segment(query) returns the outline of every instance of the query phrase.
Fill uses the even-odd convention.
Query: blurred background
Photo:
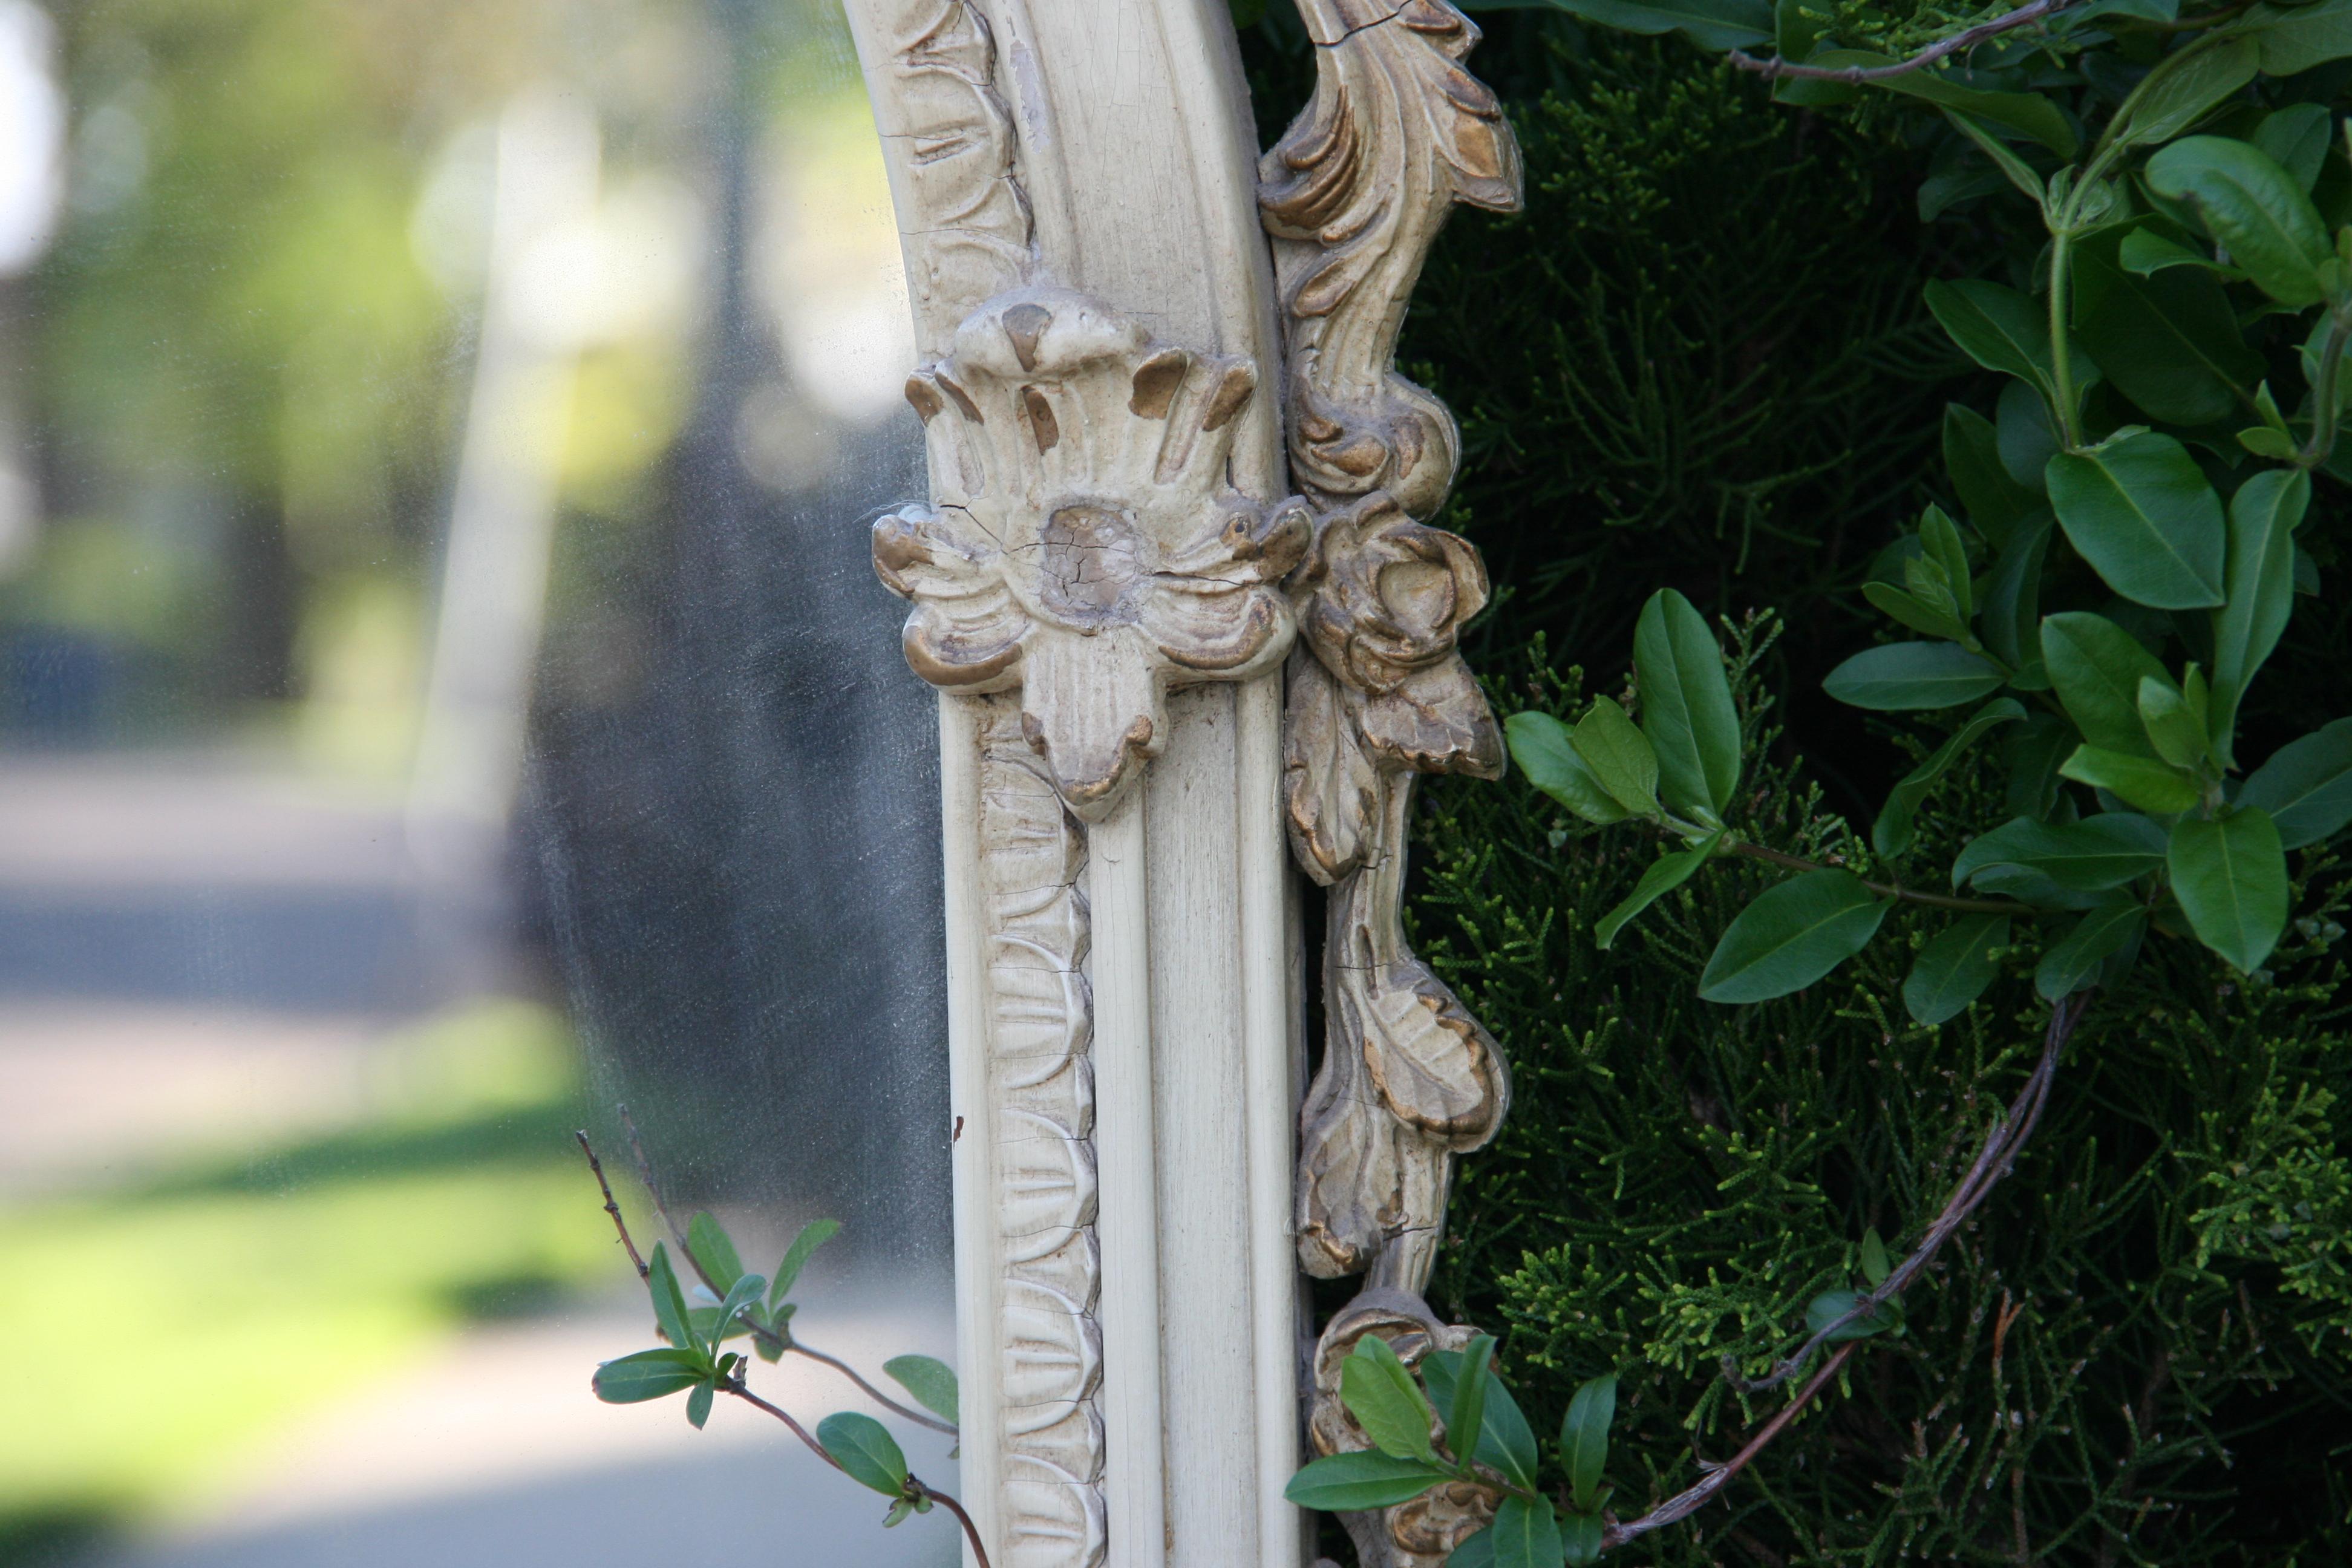
[[[594,1362],[653,1344],[649,1318],[570,1136],[585,1125],[625,1173],[624,1103],[678,1214],[715,1208],[762,1272],[808,1219],[846,1223],[803,1278],[804,1337],[861,1366],[950,1347],[947,1132],[932,701],[897,657],[898,607],[872,580],[865,524],[922,488],[919,435],[898,394],[913,350],[878,144],[836,0],[0,0],[0,1566],[628,1564],[719,1552],[776,1564],[947,1564],[956,1553],[943,1514],[879,1533],[882,1502],[821,1471],[777,1426],[735,1407],[692,1432],[678,1403],[605,1408],[587,1393]],[[761,1373],[772,1394],[810,1417],[858,1405],[856,1392],[800,1361]],[[952,1486],[944,1441],[899,1429],[919,1473]],[[642,1189],[624,1179],[623,1202],[650,1240]]]

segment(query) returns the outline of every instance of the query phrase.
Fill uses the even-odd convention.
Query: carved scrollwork
[[[908,155],[901,161],[907,189],[903,201],[909,225],[910,288],[919,314],[934,315],[940,301],[971,301],[1027,281],[1035,268],[1033,214],[1016,169],[1018,140],[1012,114],[995,87],[996,45],[987,17],[969,0],[919,0],[894,52],[897,108],[909,128]]]
[[[1213,679],[1243,680],[1279,661],[1292,639],[1293,614],[1277,584],[1301,558],[1312,531],[1302,501],[1264,505],[1240,494],[1227,479],[1235,418],[1255,394],[1258,374],[1250,363],[1153,343],[1139,326],[1103,304],[1067,291],[1033,288],[992,300],[957,331],[952,354],[911,377],[908,395],[926,424],[939,504],[885,516],[875,527],[875,557],[884,583],[915,603],[903,640],[913,668],[938,687],[971,693],[1021,689],[1024,731],[1074,812],[1098,821],[1169,733],[1164,698],[1171,687]]]
[[[1406,1359],[1466,1342],[1470,1331],[1441,1325],[1423,1301],[1442,1225],[1454,1157],[1492,1140],[1508,1106],[1508,1076],[1494,1040],[1403,940],[1401,907],[1412,790],[1421,773],[1499,777],[1505,756],[1497,723],[1455,646],[1461,626],[1486,603],[1488,582],[1473,545],[1426,522],[1444,501],[1458,462],[1459,434],[1444,405],[1394,371],[1396,339],[1430,245],[1455,203],[1507,210],[1519,202],[1517,147],[1495,96],[1461,67],[1479,33],[1444,0],[1299,0],[1318,50],[1315,99],[1260,165],[1260,206],[1275,247],[1286,333],[1286,407],[1293,474],[1316,508],[1314,543],[1289,584],[1304,634],[1288,667],[1284,797],[1294,853],[1311,878],[1331,889],[1326,935],[1326,1053],[1302,1113],[1297,1218],[1301,1265],[1317,1277],[1368,1273],[1367,1289],[1325,1329],[1315,1355],[1308,1427],[1324,1454],[1368,1446],[1338,1399],[1338,1364],[1362,1332],[1382,1332]],[[1402,1507],[1347,1519],[1363,1562],[1373,1568],[1433,1568],[1492,1515],[1494,1493],[1470,1486],[1441,1489]]]

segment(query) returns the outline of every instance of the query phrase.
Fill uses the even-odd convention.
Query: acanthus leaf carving
[[[1202,355],[1153,342],[1139,326],[1107,305],[1066,290],[1039,287],[1003,294],[974,312],[956,332],[951,354],[912,376],[908,396],[926,423],[938,503],[887,515],[875,525],[875,559],[883,582],[915,604],[903,638],[911,666],[935,686],[972,693],[1020,689],[1023,730],[1074,813],[1100,821],[1170,732],[1164,701],[1171,688],[1209,679],[1243,680],[1279,662],[1293,637],[1292,610],[1278,584],[1304,553],[1312,531],[1303,502],[1258,503],[1234,489],[1227,474],[1236,417],[1255,393],[1258,374],[1247,360]]]
[[[1285,408],[1294,477],[1316,509],[1312,546],[1288,584],[1301,625],[1300,648],[1291,658],[1285,731],[1285,806],[1296,858],[1330,891],[1325,942],[1326,1051],[1302,1113],[1297,1219],[1301,1266],[1319,1278],[1367,1273],[1367,1288],[1324,1329],[1315,1354],[1307,1424],[1320,1453],[1369,1447],[1338,1397],[1339,1363],[1363,1332],[1381,1332],[1406,1360],[1468,1342],[1470,1330],[1442,1325],[1422,1300],[1434,1259],[1454,1157],[1493,1139],[1508,1107],[1509,1079],[1496,1042],[1404,941],[1401,909],[1412,785],[1423,773],[1498,778],[1506,763],[1500,727],[1456,647],[1461,626],[1486,604],[1488,582],[1475,547],[1427,521],[1444,502],[1459,459],[1459,431],[1441,402],[1395,372],[1396,339],[1432,241],[1456,203],[1505,211],[1518,205],[1518,150],[1496,97],[1462,67],[1478,31],[1444,0],[1299,0],[1318,61],[1315,99],[1260,165],[1260,207],[1275,247],[1286,334]],[[1498,1494],[1466,1482],[1345,1521],[1368,1568],[1439,1568],[1454,1546],[1490,1520]]]

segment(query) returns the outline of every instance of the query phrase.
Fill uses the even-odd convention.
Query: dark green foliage
[[[2305,862],[2294,927],[2266,984],[2248,988],[2182,942],[2157,937],[2129,994],[2102,994],[2070,1053],[2045,1122],[2008,1183],[1906,1300],[1906,1334],[1873,1343],[1822,1412],[1809,1414],[1717,1503],[1630,1558],[1662,1563],[2332,1563],[2352,1547],[2352,1068],[2326,864]],[[1514,1066],[1515,1105],[1497,1145],[1464,1164],[1434,1300],[1448,1313],[1505,1332],[1503,1361],[1538,1431],[1558,1420],[1579,1383],[1610,1370],[1622,1376],[1617,1510],[1627,1517],[1698,1479],[1691,1451],[1722,1458],[1785,1394],[1743,1404],[1718,1374],[1727,1354],[1754,1374],[1788,1348],[1813,1295],[1859,1284],[1866,1228],[1907,1250],[2032,1062],[2046,1014],[2021,952],[1982,1004],[1937,1030],[1910,1024],[1898,994],[1913,953],[1953,918],[1899,906],[1879,943],[1832,979],[1789,999],[1734,1009],[1698,1001],[1695,983],[1718,932],[1774,875],[1720,868],[1661,901],[1607,953],[1593,944],[1591,921],[1629,891],[1653,850],[1625,829],[1589,830],[1524,783],[1435,788],[1421,843],[1423,950],[1503,1042]],[[1750,782],[1732,815],[1748,832],[1861,869],[1874,865],[1866,844],[1781,770]],[[1997,780],[1958,781],[1922,814],[1920,857],[1949,860],[1969,819],[1997,808]],[[1538,662],[1497,700],[1563,712],[1581,702]]]

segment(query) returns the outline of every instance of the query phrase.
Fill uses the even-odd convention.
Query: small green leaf
[[[897,1442],[878,1421],[858,1413],[844,1412],[828,1415],[817,1426],[819,1444],[853,1479],[877,1492],[894,1498],[904,1495],[908,1468]]]
[[[2015,289],[1987,279],[1931,280],[1923,290],[1927,305],[1958,346],[1984,368],[2013,375],[2035,386],[2052,405],[2056,402],[2048,316],[2034,301]]]
[[[1568,726],[1550,715],[1530,710],[1509,715],[1505,726],[1513,762],[1531,784],[1585,820],[1603,826],[1624,820],[1629,813],[1602,786],[1571,744]]]
[[[2284,849],[2301,848],[2331,837],[2352,821],[2352,720],[2338,720],[2281,748],[2247,779],[2236,804],[2263,810],[2271,816]]]
[[[1344,1405],[1379,1450],[1392,1457],[1412,1458],[1434,1465],[1437,1460],[1431,1436],[1434,1415],[1419,1385],[1385,1338],[1377,1333],[1365,1333],[1341,1364],[1341,1395]]]
[[[1719,828],[1691,849],[1666,854],[1646,869],[1632,893],[1602,917],[1595,928],[1597,946],[1608,950],[1623,927],[1656,900],[1688,880],[1712,858],[1727,831]]]
[[[1980,623],[1984,646],[2014,669],[2039,661],[2040,585],[2054,520],[2046,510],[2039,510],[2018,521],[2011,537],[2000,549],[1987,577]]]
[[[1946,109],[1946,118],[1977,145],[2012,185],[2039,206],[2046,195],[2042,179],[2013,152],[1967,115]]]
[[[706,1380],[698,1384],[689,1394],[686,1409],[688,1422],[698,1430],[705,1426],[714,1403],[715,1386],[711,1381]]]
[[[1948,738],[1916,768],[1895,785],[1872,827],[1873,846],[1881,856],[1895,857],[1907,851],[1916,835],[1916,812],[1932,789],[1957,759],[1991,728],[2024,718],[2026,710],[2012,699],[2000,698],[1986,705]]]
[[[1699,612],[1680,594],[1668,588],[1652,595],[1638,619],[1633,661],[1642,698],[1642,728],[1657,756],[1659,793],[1670,810],[1703,820],[1717,820],[1736,795],[1741,763],[1740,731],[1718,641]]]
[[[2196,268],[2225,279],[2242,279],[2242,274],[2150,229],[2136,227],[2126,234],[2119,247],[2118,263],[2126,271],[2138,276],[2149,276],[2165,269],[2181,267]]]
[[[1658,760],[1652,744],[1616,702],[1601,696],[1572,732],[1570,743],[1608,793],[1635,816],[1654,816],[1660,812],[1655,792],[1659,776]]]
[[[2225,420],[2242,408],[2248,391],[2262,376],[2265,362],[2247,343],[2221,282],[2201,269],[2171,269],[2151,276],[2136,276],[2121,266],[2122,238],[2102,240],[2082,248],[2074,261],[2075,325],[2083,344],[2115,387],[2153,418],[2177,424],[2200,426]]]
[[[1860,1251],[1860,1267],[1866,1284],[1873,1289],[1883,1284],[1891,1272],[1891,1263],[1883,1239],[1874,1226],[1865,1230]]]
[[[1462,1542],[1446,1559],[1445,1568],[1495,1568],[1496,1559],[1495,1535],[1490,1523]],[[1783,4],[1792,4],[1795,0],[1783,0]]]
[[[1955,523],[1940,508],[1931,505],[1923,513],[1919,532],[1926,556],[1938,568],[1953,596],[1958,619],[1964,623],[1973,617],[1974,608],[1971,595],[1971,570],[1966,545]]]
[[[892,1505],[883,1521],[883,1529],[892,1528],[902,1522],[915,1511],[915,1504],[913,1500],[902,1498]]]
[[[2169,682],[2144,677],[2137,691],[2137,705],[2147,735],[2159,758],[2176,768],[2195,771],[2211,761],[2205,714],[2192,710],[2188,696]],[[2193,676],[2197,667],[2189,667]]]
[[[697,1351],[667,1348],[643,1352],[601,1363],[592,1380],[592,1389],[600,1401],[614,1404],[634,1404],[659,1398],[694,1387],[708,1375],[708,1363]]]
[[[1505,1384],[1490,1366],[1484,1403],[1483,1428],[1475,1455],[1477,1462],[1490,1467],[1520,1487],[1533,1489],[1536,1483],[1538,1455],[1534,1432]],[[1433,1352],[1419,1366],[1433,1401],[1450,1408],[1454,1401],[1464,1358],[1463,1352]]]
[[[2266,810],[2244,805],[2218,820],[2181,819],[2172,829],[2168,861],[2173,890],[2200,941],[2244,973],[2261,967],[2283,933],[2287,915],[2288,889],[2281,835]]]
[[[2332,117],[2327,107],[2318,102],[2292,103],[2264,117],[2251,141],[2279,164],[2306,195],[2314,191],[2330,148],[2333,132]]]
[[[2344,0],[2318,0],[2317,4],[2257,6],[2242,26],[2254,33],[2261,47],[2260,65],[2264,73],[2275,78],[2290,77],[2352,53],[2352,6]]]
[[[2233,760],[2233,739],[2239,706],[2254,676],[2272,653],[2292,614],[2294,591],[2294,536],[2310,500],[2310,481],[2306,472],[2273,470],[2255,474],[2241,487],[2231,506],[2225,605],[2213,619],[2214,659],[2210,734],[2224,763]]]
[[[744,1272],[732,1240],[708,1212],[698,1212],[689,1224],[686,1248],[712,1289],[720,1292],[729,1291]]]
[[[2119,434],[2082,455],[2061,453],[2050,458],[2045,477],[2053,507],[2070,542],[2115,592],[2137,603],[2164,610],[2210,607],[2223,603],[2226,533],[2221,503],[2186,449],[2171,437],[2143,430]]]
[[[1994,954],[2010,944],[2010,921],[2000,915],[1965,915],[1927,944],[1921,952],[1902,986],[1906,1011],[1921,1025],[1937,1026],[1959,1015],[1998,978],[2000,968]]]
[[[1457,1459],[1465,1463],[1475,1456],[1483,1431],[1486,1395],[1495,1344],[1492,1335],[1476,1335],[1463,1353],[1464,1360],[1456,1370],[1454,1388],[1446,1405],[1445,1430],[1447,1445]]]
[[[2145,910],[2137,902],[2122,901],[2090,910],[2046,952],[2035,970],[2036,989],[2046,999],[2056,1003],[2094,981],[2103,962],[2138,937],[2145,927]]]
[[[1962,886],[1990,868],[2006,865],[2028,868],[2070,891],[2102,893],[2154,871],[2167,854],[2164,829],[2137,813],[2107,813],[2071,823],[2050,823],[2020,817],[1979,837],[1962,849],[1952,868],[1953,886]]]
[[[1960,641],[1969,635],[1967,627],[1951,611],[1906,590],[1876,581],[1864,584],[1862,593],[1868,602],[1902,626],[1934,637]],[[1916,558],[1906,563],[1906,573],[1924,564]]]
[[[2040,638],[2046,668],[2062,703],[2087,742],[2103,749],[2148,756],[2154,755],[2137,710],[2139,682],[2147,677],[2168,679],[2162,667],[2136,638],[2105,617],[2086,612],[2069,612],[2045,617]]]
[[[708,1339],[714,1346],[726,1337],[750,1331],[750,1324],[739,1321],[751,1309],[757,1305],[768,1281],[757,1275],[744,1274],[738,1277],[712,1320],[712,1328]]]
[[[1875,933],[1889,906],[1856,878],[1843,870],[1824,869],[1803,874],[1766,891],[1738,916],[1723,934],[1700,979],[1701,998],[1722,1004],[1752,1003],[1787,994],[1809,985],[1862,950]]]
[[[2063,777],[2109,792],[2137,810],[2158,815],[2170,815],[2192,808],[2203,795],[2195,777],[2166,762],[2085,745],[2076,749],[2060,767]]]
[[[906,1354],[886,1361],[882,1369],[925,1408],[952,1425],[959,1422],[959,1385],[955,1373],[942,1362],[926,1355]]]
[[[2157,195],[2189,206],[2260,289],[2283,304],[2298,309],[2318,303],[2327,293],[2320,269],[2334,255],[2317,211],[2291,176],[2260,149],[2249,143],[2218,136],[2192,136],[2173,143],[2152,157],[2145,172],[2148,186]]]
[[[2012,478],[2001,462],[1994,425],[1982,416],[1958,404],[1947,405],[1941,446],[1946,465],[1970,522],[1999,548],[2006,545],[2018,522],[2042,506],[2037,492]]]
[[[1434,1463],[1395,1457],[1374,1450],[1338,1454],[1315,1460],[1295,1475],[1286,1487],[1285,1498],[1297,1506],[1333,1512],[1352,1511],[1389,1507],[1408,1500],[1453,1478],[1450,1471]]]
[[[801,1230],[791,1244],[779,1265],[770,1287],[770,1304],[772,1309],[782,1304],[789,1296],[804,1267],[813,1254],[841,1229],[840,1222],[827,1218],[811,1222]]]
[[[2074,127],[2049,97],[2034,92],[1990,90],[1963,85],[1958,72],[1916,70],[1870,82],[1871,89],[1915,98],[2020,131],[2046,146],[2063,159],[2073,159],[2080,144]],[[1897,63],[1891,56],[1873,50],[1854,48],[1833,48],[1816,51],[1804,64],[1827,68],[1885,67]]]
[[[2284,462],[2294,460],[2298,455],[2298,447],[2291,435],[2265,426],[2256,426],[2238,430],[2235,437],[2242,447],[2251,454],[2269,460]]]
[[[1770,5],[1764,0],[1549,0],[1551,6],[1602,26],[1646,37],[1676,32],[1699,47],[1718,50],[1748,47],[1770,40],[1774,31]]]
[[[1853,706],[1877,710],[1917,710],[1947,708],[1988,695],[2003,684],[2000,670],[1981,658],[1948,642],[1904,642],[1867,649],[1843,662],[1823,680],[1823,689],[1833,698]]]
[[[1872,1337],[1899,1326],[1902,1319],[1896,1302],[1886,1301],[1829,1335],[1828,1343],[1838,1343]],[[1861,1302],[1864,1293],[1846,1289],[1821,1294],[1809,1302],[1806,1316],[1809,1333],[1819,1334]]]
[[[1584,1568],[1600,1561],[1605,1541],[1606,1528],[1604,1517],[1597,1512],[1579,1512],[1571,1510],[1560,1516],[1559,1522],[1565,1563],[1578,1568]]]
[[[1615,1413],[1617,1377],[1612,1373],[1587,1381],[1578,1387],[1564,1415],[1560,1436],[1561,1459],[1570,1478],[1571,1501],[1580,1511],[1597,1511],[1608,1454],[1609,1428]]]
[[[1551,1501],[1547,1499],[1507,1495],[1500,1501],[1490,1531],[1496,1541],[1495,1562],[1496,1568],[1560,1568],[1564,1562],[1564,1547]]]
[[[656,1240],[648,1267],[647,1282],[657,1322],[665,1337],[677,1348],[699,1352],[704,1346],[693,1331],[688,1309],[665,1243]]]
[[[2151,145],[2167,142],[2185,132],[2223,100],[2247,85],[2256,73],[2261,49],[2255,38],[2229,36],[2200,48],[2180,50],[2165,58],[2152,70],[2133,100],[2127,121],[2109,133],[2111,139],[2122,145]]]

